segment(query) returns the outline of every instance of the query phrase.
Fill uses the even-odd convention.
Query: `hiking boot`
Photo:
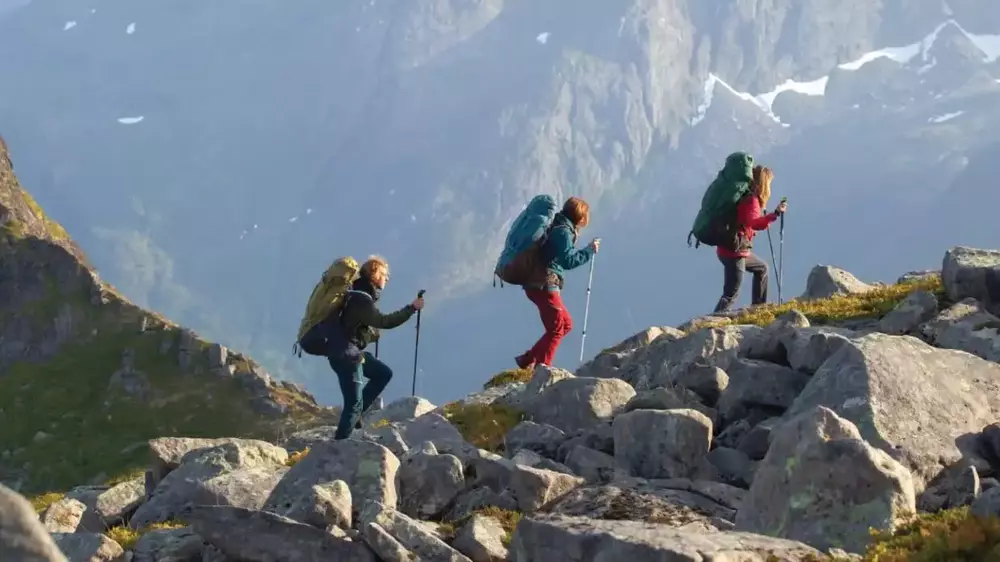
[[[515,363],[519,369],[530,369],[534,367],[535,363],[534,361],[524,355],[520,355],[515,358]]]

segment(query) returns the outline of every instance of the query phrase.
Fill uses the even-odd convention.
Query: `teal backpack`
[[[696,238],[695,248],[703,244],[709,246],[736,247],[739,231],[735,216],[737,203],[750,193],[753,176],[754,158],[745,152],[734,152],[727,157],[724,166],[719,172],[704,194],[700,208],[688,237],[688,246],[692,244],[692,237]]]

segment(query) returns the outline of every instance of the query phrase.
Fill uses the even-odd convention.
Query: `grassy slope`
[[[198,340],[199,355],[183,370],[178,361],[179,327],[157,315],[134,306],[109,285],[102,283],[103,304],[94,304],[86,290],[58,288],[55,276],[86,275],[86,258],[59,224],[47,217],[15,178],[0,146],[0,214],[7,213],[7,223],[0,227],[0,257],[11,271],[40,271],[42,297],[18,302],[17,295],[26,294],[16,278],[4,280],[7,294],[15,294],[14,303],[0,303],[0,323],[26,319],[39,332],[51,325],[59,310],[72,309],[74,319],[71,336],[52,359],[41,363],[19,362],[0,372],[0,478],[23,481],[22,492],[51,499],[76,485],[117,481],[140,473],[147,461],[147,439],[163,436],[221,437],[228,436],[274,438],[311,425],[329,422],[329,412],[317,407],[309,396],[280,386],[270,391],[273,400],[289,406],[289,414],[281,418],[265,417],[252,410],[250,395],[236,379],[216,376],[206,370],[208,342]],[[149,395],[141,400],[109,386],[113,373],[119,370],[124,349],[134,351],[134,368],[148,380]],[[246,371],[252,363],[233,353],[228,362]]]

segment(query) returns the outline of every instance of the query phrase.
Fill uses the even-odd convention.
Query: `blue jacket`
[[[575,249],[576,237],[576,230],[570,220],[560,212],[554,216],[549,232],[548,237],[542,248],[543,255],[549,263],[548,268],[549,277],[545,289],[558,291],[562,287],[564,273],[588,263],[593,258],[593,249],[590,245],[581,249]]]

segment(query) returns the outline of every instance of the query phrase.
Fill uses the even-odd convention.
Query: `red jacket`
[[[765,229],[778,218],[777,212],[763,215],[759,199],[753,195],[748,195],[737,205],[737,222],[741,227],[742,232],[750,243],[753,239],[756,231]],[[717,256],[727,258],[742,258],[750,255],[750,251],[737,252],[717,245]]]

